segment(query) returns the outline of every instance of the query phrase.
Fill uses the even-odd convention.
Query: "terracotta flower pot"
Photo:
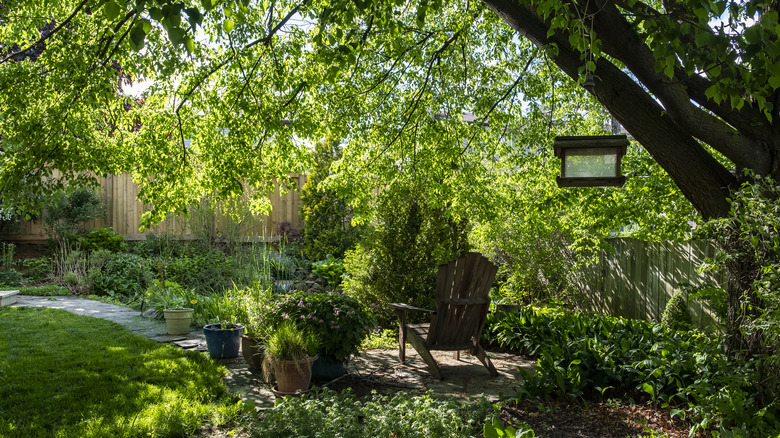
[[[262,364],[264,357],[264,345],[258,339],[250,337],[246,335],[241,335],[241,352],[250,369],[257,370],[262,369]]]
[[[168,335],[181,335],[188,334],[190,330],[190,325],[193,313],[193,309],[179,309],[181,310],[164,309],[164,315],[167,327]]]
[[[317,355],[298,361],[283,361],[274,367],[274,373],[276,378],[278,391],[285,393],[293,393],[299,390],[308,390],[311,379],[311,371],[312,363],[317,359]]]

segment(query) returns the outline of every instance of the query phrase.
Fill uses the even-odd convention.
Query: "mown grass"
[[[229,394],[223,382],[225,369],[213,363],[201,353],[184,351],[167,345],[162,345],[129,332],[115,323],[95,318],[80,316],[56,309],[32,308],[1,308],[0,313],[0,437],[83,437],[188,436],[204,426],[223,424],[236,416],[240,406],[236,398]]]

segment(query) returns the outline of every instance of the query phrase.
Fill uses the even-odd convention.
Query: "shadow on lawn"
[[[236,399],[229,395],[223,382],[224,368],[215,365],[202,354],[159,344],[129,332],[117,324],[99,319],[75,315],[61,310],[33,308],[0,309],[0,436],[76,436],[80,437],[127,436],[178,436],[191,433],[206,423],[221,423],[234,416],[237,410]]]

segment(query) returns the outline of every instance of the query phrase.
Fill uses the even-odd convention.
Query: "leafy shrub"
[[[360,345],[358,350],[381,349],[390,349],[398,347],[398,334],[397,330],[394,330],[377,328],[370,333],[368,337],[366,337]]]
[[[221,291],[232,286],[233,279],[237,272],[235,258],[231,256],[225,256],[221,251],[214,249],[192,254],[186,254],[167,260],[164,276],[169,279],[178,283],[187,289],[195,289],[201,293]],[[164,274],[158,270],[158,276]]]
[[[22,260],[22,272],[34,283],[39,283],[48,279],[54,275],[54,261],[49,257],[42,257],[38,258],[30,258]]]
[[[466,218],[455,219],[449,212],[439,208],[417,195],[414,187],[399,183],[390,187],[380,195],[377,208],[377,228],[365,236],[355,250],[348,252],[344,262],[347,274],[343,283],[344,292],[367,305],[376,304],[381,306],[393,302],[400,302],[431,309],[434,303],[437,267],[468,252],[466,236],[468,226]],[[379,313],[381,325],[393,324],[396,316],[387,308],[379,308]]]
[[[310,330],[317,335],[321,342],[321,352],[334,357],[337,361],[343,361],[356,352],[358,347],[376,323],[364,306],[354,299],[342,294],[296,292],[265,304],[263,314],[265,321],[270,328],[274,329],[289,320],[294,321],[299,327]]]
[[[22,283],[23,279],[23,275],[14,269],[14,260],[13,260],[15,249],[15,244],[3,242],[0,248],[0,285],[12,286],[16,286]]]
[[[8,270],[0,271],[0,285],[9,286],[18,286],[22,284],[24,279],[22,274],[14,269],[10,269]]]
[[[692,326],[692,319],[685,293],[680,289],[676,289],[673,295],[667,304],[662,315],[661,322],[665,327],[671,330],[689,330]]]
[[[679,332],[666,330],[661,325],[600,315],[589,315],[537,309],[527,307],[511,313],[494,313],[489,316],[488,329],[489,338],[498,340],[501,345],[537,356],[537,369],[531,373],[524,372],[524,382],[519,396],[549,397],[552,393],[570,397],[601,397],[612,388],[628,391],[636,397],[643,395],[662,407],[671,407],[695,420],[692,431],[718,426],[723,430],[749,427],[755,436],[774,436],[780,432],[780,406],[773,402],[765,403],[750,395],[756,392],[758,358],[740,363],[731,362],[717,341],[695,331]]]
[[[192,308],[198,301],[194,299],[188,299],[185,294],[183,288],[177,283],[170,281],[161,281],[155,278],[146,290],[145,295],[146,302],[161,315],[165,309],[172,310],[179,310]]]
[[[171,257],[181,254],[183,248],[187,246],[185,242],[181,241],[180,237],[168,234],[163,234],[157,235],[153,233],[148,233],[144,240],[133,242],[131,248],[134,253],[146,257],[160,256]]]
[[[86,187],[79,187],[74,190],[61,192],[54,196],[48,206],[44,219],[45,225],[50,235],[60,240],[73,241],[84,232],[84,223],[105,215],[105,205],[96,190]]]
[[[512,304],[531,304],[566,299],[570,289],[568,277],[574,264],[583,257],[574,253],[571,248],[574,239],[557,224],[544,221],[528,221],[527,215],[508,213],[505,218],[476,225],[474,230],[469,236],[474,248],[499,266],[499,270],[496,279],[498,287],[494,300],[501,303]]]
[[[341,156],[341,146],[333,138],[329,138],[316,144],[314,153],[315,165],[301,191],[301,216],[304,222],[303,237],[303,249],[305,256],[311,260],[320,260],[325,258],[327,254],[333,254],[339,257],[343,257],[346,251],[354,247],[365,230],[365,226],[355,226],[351,225],[352,211],[345,199],[340,198],[333,192],[322,188],[320,183],[328,177],[331,164]]]
[[[105,227],[92,230],[86,233],[78,239],[79,246],[84,250],[88,252],[92,252],[98,250],[108,250],[114,252],[124,251],[127,246],[124,237],[115,232],[109,227]]]
[[[102,294],[113,297],[120,295],[130,299],[139,296],[146,288],[146,286],[154,277],[148,260],[138,255],[130,253],[116,253],[107,261],[102,269],[102,275],[99,275],[101,271],[92,271],[98,273],[90,275],[90,279],[94,292],[99,295]]]
[[[712,269],[724,269],[728,275],[727,311],[725,321],[727,350],[735,362],[742,362],[756,358],[760,358],[756,389],[760,399],[765,403],[780,399],[780,183],[767,176],[761,176],[746,170],[743,187],[731,194],[729,216],[708,222],[702,229],[715,239],[719,249],[715,257],[707,262]]]
[[[69,285],[70,286],[74,286],[79,284],[80,283],[80,279],[78,274],[74,272],[66,272],[62,279],[63,284]]]
[[[388,395],[373,394],[364,401],[358,400],[349,389],[339,394],[325,387],[320,392],[305,395],[300,398],[287,397],[272,410],[267,411],[262,421],[253,428],[259,436],[271,438],[278,437],[314,437],[335,436],[347,438],[360,438],[369,436],[421,438],[434,437],[467,437],[478,436],[487,415],[494,408],[483,399],[471,404],[434,398],[432,393],[421,395],[400,392]]]
[[[326,258],[312,264],[312,268],[315,273],[326,280],[331,288],[336,288],[341,284],[343,276],[345,272],[343,260],[335,257],[331,254],[327,254]]]
[[[12,243],[3,242],[0,245],[0,271],[6,271],[14,269],[14,261],[15,245]]]

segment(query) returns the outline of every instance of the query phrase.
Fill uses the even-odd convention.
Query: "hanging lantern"
[[[554,150],[556,157],[561,158],[561,176],[557,178],[558,187],[585,187],[608,186],[623,186],[626,177],[621,174],[621,160],[625,153],[629,142],[626,135],[610,135],[606,136],[559,136],[554,139]]]

